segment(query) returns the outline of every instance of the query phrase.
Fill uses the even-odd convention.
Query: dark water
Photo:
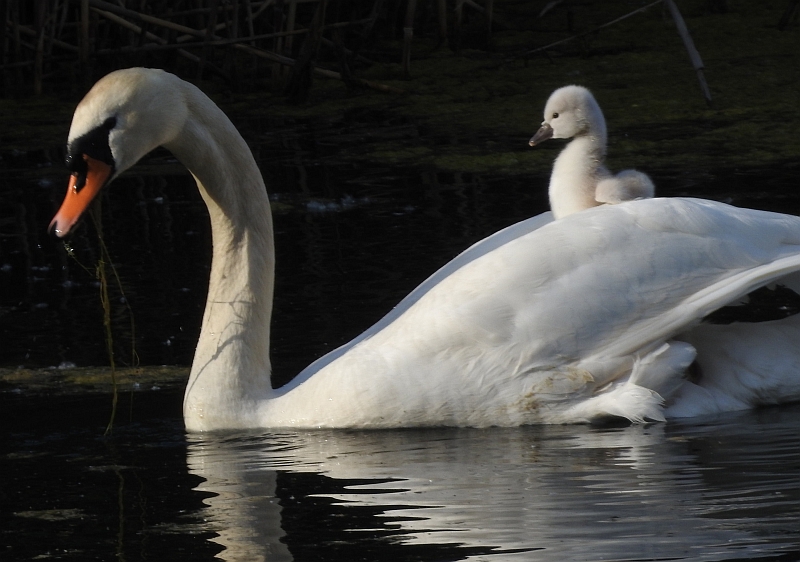
[[[186,437],[180,417],[180,392],[148,391],[124,397],[119,422],[111,439],[102,437],[111,404],[108,395],[35,395],[11,386],[0,388],[0,475],[1,559],[136,560],[421,560],[800,560],[800,408],[790,407],[681,424],[609,428],[574,427],[370,432],[245,433]],[[434,270],[476,240],[545,209],[548,168],[503,177],[359,164],[340,156],[363,141],[365,125],[335,123],[313,128],[290,122],[252,122],[244,126],[273,196],[278,260],[273,346],[276,384],[282,383],[318,356],[359,334]],[[88,224],[70,241],[75,260],[45,230],[66,188],[59,147],[28,154],[2,154],[5,183],[0,184],[0,366],[106,365],[95,265],[98,253],[96,235]],[[189,176],[163,152],[157,152],[103,195],[104,234],[124,288],[111,290],[118,362],[131,362],[130,335],[142,365],[190,364],[205,297],[210,237],[204,207]],[[751,207],[800,214],[797,169],[790,165],[714,172],[654,171],[661,194],[702,196]],[[456,142],[400,122],[381,126],[399,144]]]
[[[119,425],[110,439],[101,437],[108,405],[107,396],[3,398],[1,511],[2,560],[210,560],[215,556],[228,561],[349,560],[578,560],[798,560],[800,553],[800,407],[785,407],[682,424],[597,428],[583,426],[474,430],[247,432],[185,437],[178,415],[180,394],[151,392],[135,395],[129,421]]]

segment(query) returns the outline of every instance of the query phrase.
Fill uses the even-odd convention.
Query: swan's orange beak
[[[49,231],[53,232],[60,238],[66,236],[111,176],[114,168],[105,162],[90,157],[84,154],[83,159],[86,163],[87,169],[85,179],[77,172],[73,172],[70,178],[66,196],[60,208],[49,225]]]
[[[535,134],[530,140],[529,143],[530,146],[534,146],[551,138],[554,132],[551,126],[547,123],[543,123],[539,130]]]

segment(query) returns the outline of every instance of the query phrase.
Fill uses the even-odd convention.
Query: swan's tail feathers
[[[700,376],[693,384],[688,381],[670,399],[667,411],[668,417],[686,417],[749,409],[758,406],[800,401],[800,315],[795,315],[783,319],[756,323],[734,323],[725,325],[701,324],[682,336],[692,343],[698,352],[697,362]]]
[[[626,381],[615,386],[609,390],[573,406],[566,414],[568,419],[575,421],[596,422],[611,418],[624,418],[633,423],[644,423],[648,421],[666,421],[663,411],[664,400],[658,393],[650,389]]]
[[[668,400],[684,383],[686,371],[696,358],[697,352],[693,346],[684,342],[672,341],[664,344],[655,350],[637,359],[634,364],[629,383],[648,388],[659,394],[663,399]]]
[[[685,372],[694,361],[696,354],[694,346],[684,342],[671,341],[640,357],[634,361],[628,377],[622,378],[599,390],[597,395],[572,407],[567,414],[575,420],[594,422],[609,418],[623,418],[635,423],[643,423],[647,421],[665,421],[663,405],[685,382]]]

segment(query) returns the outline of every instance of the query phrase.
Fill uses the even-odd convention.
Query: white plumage
[[[420,286],[381,321],[351,343],[318,360],[281,389],[270,388],[269,334],[274,272],[273,234],[266,189],[247,145],[224,114],[198,89],[161,70],[131,69],[111,73],[93,88],[75,111],[68,148],[73,159],[84,154],[90,170],[75,168],[73,181],[92,180],[95,157],[83,138],[97,138],[108,126],[108,148],[113,159],[109,181],[159,144],[168,148],[194,175],[210,213],[214,247],[208,299],[184,404],[184,420],[189,431],[239,427],[390,427],[443,425],[476,426],[585,422],[614,415],[636,421],[733,409],[799,399],[797,331],[795,320],[730,329],[697,324],[705,315],[757,288],[800,270],[800,218],[691,199],[647,199],[587,210],[553,222],[549,212],[505,229],[470,248]],[[73,225],[76,211],[66,203],[52,221],[61,236]],[[683,375],[695,356],[708,376],[691,383]]]

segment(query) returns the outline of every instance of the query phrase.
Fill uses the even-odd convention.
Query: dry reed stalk
[[[225,23],[231,37],[237,39],[239,36],[239,0],[232,0],[232,10],[227,10],[223,13],[227,15]],[[231,83],[238,84],[235,60],[230,49],[226,49],[224,53],[223,69],[231,78]],[[242,1],[247,2],[247,0]]]
[[[663,2],[669,10],[675,22],[679,34],[682,39],[691,59],[692,64],[696,71],[703,95],[707,102],[711,104],[711,95],[705,80],[703,71],[704,67],[702,60],[699,53],[695,47],[693,41],[683,18],[673,0],[656,0],[656,1],[646,5],[604,24],[587,31],[526,52],[522,58],[527,58],[534,53],[545,51],[555,46],[595,33],[601,29],[608,27]]]
[[[522,56],[526,58],[533,54],[547,50],[551,48],[571,41],[578,38],[593,34],[602,29],[608,27],[646,10],[654,6],[663,2],[665,0],[657,0],[651,3],[606,23],[587,31],[557,41],[544,46],[527,51]]]
[[[204,40],[203,53],[198,64],[197,77],[198,79],[202,79],[204,68],[208,59],[211,58],[213,47],[207,43],[215,37],[214,33],[217,25],[217,12],[218,0],[209,0],[209,7],[207,11],[207,23]]]
[[[85,73],[88,63],[90,46],[89,43],[89,0],[81,0],[80,11],[79,53],[79,62],[82,72]]]
[[[0,0],[0,14],[7,18],[0,41],[0,69],[32,67],[35,93],[40,94],[48,65],[54,60],[54,49],[76,54],[81,76],[87,74],[91,56],[123,52],[137,53],[152,50],[175,50],[178,55],[197,64],[199,73],[207,69],[229,80],[234,67],[229,51],[225,52],[224,71],[212,64],[213,47],[228,45],[258,60],[266,60],[287,67],[296,67],[297,61],[285,54],[291,53],[294,35],[309,35],[309,29],[297,28],[297,5],[321,0],[286,0],[286,27],[273,33],[257,34],[256,18],[271,6],[275,7],[275,0],[252,2],[248,0],[230,0],[224,3],[214,0],[208,7],[173,13],[165,17],[157,17],[136,11],[105,0],[34,0],[34,29],[21,25],[19,0]],[[93,26],[109,34],[111,27],[98,25],[99,17],[130,32],[127,45],[120,48],[94,49],[92,35]],[[318,42],[331,43],[320,35],[325,30],[364,25],[362,35],[368,33],[377,20],[380,9],[385,0],[376,0],[369,18],[322,25],[317,29]],[[347,76],[348,82],[383,92],[403,92],[389,86]],[[256,40],[285,38],[283,49],[276,52],[256,47]],[[311,66],[314,74],[343,81],[343,73]],[[240,1],[244,2],[245,13],[243,22],[247,27],[247,37],[241,34],[238,15]],[[356,55],[342,46],[340,40],[337,52],[348,57]],[[406,47],[406,72],[410,65],[410,40]],[[202,47],[202,57],[186,50],[190,47]],[[162,29],[174,36],[168,40],[153,28]],[[412,0],[409,18],[413,19],[416,0]],[[228,38],[221,37],[219,31],[229,29]],[[216,14],[223,14],[223,21],[215,20]],[[195,21],[204,14],[207,18],[202,22]],[[185,25],[194,22],[200,29]],[[76,3],[77,9],[70,8]]]
[[[262,3],[262,4],[256,12],[252,15],[251,19],[251,23],[261,15],[268,7],[274,3],[274,0],[269,0],[267,1]]]
[[[297,103],[306,101],[311,87],[312,75],[315,69],[314,61],[316,61],[326,17],[327,0],[320,0],[309,27],[309,31],[300,48],[297,60],[293,66],[285,91],[290,101]]]
[[[695,70],[700,84],[701,90],[708,104],[712,101],[711,94],[704,76],[704,65],[699,53],[695,47],[694,43],[683,18],[677,6],[673,0],[663,0],[670,12],[676,25],[679,34],[688,52],[690,59]]]
[[[167,40],[160,37],[150,32],[145,31],[144,35],[147,39],[156,43],[160,46],[167,49],[176,49],[179,55],[195,63],[199,62],[200,58],[184,49],[182,45],[171,44],[167,44]],[[92,10],[110,21],[137,33],[141,33],[144,31],[142,27],[136,25],[110,12],[93,8]],[[144,51],[151,50],[160,50],[148,45],[143,45],[137,49]],[[112,52],[112,50],[98,50],[97,54],[104,54],[107,52]],[[125,51],[126,48],[113,50],[116,51]],[[197,47],[203,44],[198,42]]]
[[[416,0],[408,0],[407,8],[404,21],[403,34],[402,63],[403,73],[406,78],[410,78],[410,69],[411,47],[413,36],[413,25],[416,6]]]
[[[290,0],[288,9],[286,31],[289,33],[284,44],[283,53],[291,57],[293,42],[293,35],[290,33],[295,31],[297,3],[297,0]]]
[[[61,40],[50,37],[51,38],[47,38],[46,42],[64,50],[76,53],[79,52],[79,48],[71,44]],[[38,38],[38,34],[35,30],[21,24],[16,26],[20,34],[36,38]]]
[[[474,9],[481,13],[485,13],[487,10],[487,8],[482,7],[473,0],[463,0],[463,4],[469,5],[470,6]],[[487,0],[487,5],[490,1],[491,0]]]
[[[173,30],[173,31],[198,37],[205,37],[205,31],[201,31],[166,20],[138,12],[101,0],[88,0],[91,7],[109,12],[131,20],[142,22]]]
[[[42,92],[43,71],[44,57],[44,43],[46,26],[47,22],[46,5],[45,0],[36,0],[34,8],[34,28],[36,37],[34,45],[34,95],[39,96]]]
[[[89,213],[97,234],[100,248],[100,256],[95,266],[94,275],[100,284],[100,298],[103,311],[103,322],[107,352],[111,369],[112,395],[112,411],[104,434],[107,435],[111,433],[116,416],[118,401],[118,385],[111,317],[111,303],[108,290],[108,283],[107,264],[112,272],[129,314],[131,323],[131,364],[135,366],[139,363],[135,347],[135,323],[132,310],[124,292],[120,277],[110,258],[110,254],[104,240],[101,216],[101,200],[97,199],[92,206]],[[92,275],[92,271],[78,260],[68,243],[64,241],[64,247],[68,256],[75,260],[78,265],[88,273]]]

